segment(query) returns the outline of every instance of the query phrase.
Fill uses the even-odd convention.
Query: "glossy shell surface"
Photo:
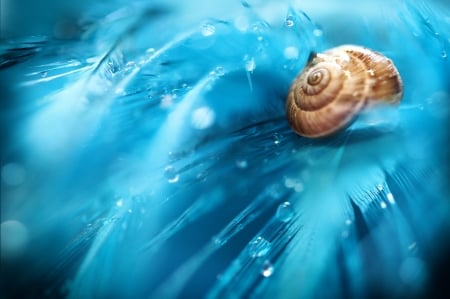
[[[379,53],[363,47],[348,45],[331,49],[323,53],[313,55],[304,69],[294,81],[289,92],[286,104],[287,118],[292,128],[300,135],[313,138],[327,136],[345,128],[353,121],[361,110],[368,109],[373,106],[383,104],[398,104],[403,94],[403,85],[399,73],[391,60]]]

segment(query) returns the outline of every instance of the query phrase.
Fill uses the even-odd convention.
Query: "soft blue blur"
[[[445,296],[449,290],[443,278],[449,274],[450,222],[449,158],[450,74],[450,9],[446,1],[202,1],[79,1],[70,5],[48,0],[40,6],[32,1],[1,1],[0,83],[2,136],[1,185],[1,298],[420,298]],[[334,137],[313,141],[293,134],[284,116],[284,102],[290,84],[312,53],[342,44],[358,44],[379,51],[394,61],[404,81],[404,97],[398,109],[380,109],[361,115],[351,127]]]

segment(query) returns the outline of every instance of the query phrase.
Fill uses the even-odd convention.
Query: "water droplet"
[[[267,188],[267,194],[272,198],[277,200],[281,198],[283,194],[283,188],[281,184],[275,183],[277,184],[273,184],[268,187]]]
[[[209,73],[210,76],[215,77],[220,77],[224,75],[224,71],[223,67],[219,66],[217,66],[214,70]]]
[[[443,58],[447,58],[447,52],[444,50],[442,50],[441,53],[441,57]]]
[[[380,202],[380,206],[382,209],[386,209],[387,208],[387,204],[383,201]]]
[[[352,220],[350,219],[346,219],[345,222],[346,225],[349,226],[352,224]]]
[[[349,236],[349,231],[347,230],[343,230],[341,234],[342,238],[348,238]]]
[[[221,238],[217,237],[213,237],[213,242],[216,247],[219,247],[225,244],[225,241]]]
[[[234,24],[237,29],[241,31],[246,31],[248,29],[249,25],[249,21],[247,17],[245,16],[239,16],[234,20]]]
[[[222,66],[217,66],[215,69],[215,74],[218,76],[223,76],[225,74],[224,71],[224,70]]]
[[[285,178],[284,184],[286,188],[293,189],[294,189],[295,192],[299,192],[303,191],[304,187],[303,183],[300,180],[291,178]]]
[[[284,184],[286,188],[294,188],[296,181],[297,180],[288,177],[286,179],[285,177]]]
[[[245,65],[245,69],[249,72],[250,72],[250,73],[254,71],[256,67],[256,65],[255,61],[253,57],[246,59]]]
[[[417,243],[416,242],[412,242],[412,243],[408,245],[408,250],[410,251],[414,250],[417,246]]]
[[[281,143],[281,137],[278,133],[274,133],[272,136],[273,141],[275,145],[277,145]]]
[[[250,8],[252,6],[246,1],[242,0],[241,3],[242,6],[246,8]]]
[[[317,37],[319,37],[323,35],[323,31],[319,29],[314,29],[313,31],[313,35]]]
[[[206,171],[200,171],[196,176],[197,180],[201,181],[202,182],[203,182],[207,180],[208,172]]]
[[[3,183],[10,186],[19,186],[25,181],[26,173],[25,169],[20,164],[16,163],[8,163],[2,167],[1,176]]]
[[[155,49],[151,47],[152,48],[149,48],[145,51],[148,53],[154,53],[155,51]]]
[[[209,127],[214,123],[215,119],[215,114],[213,110],[208,107],[200,107],[193,111],[191,119],[192,126],[195,128],[200,130],[205,129]]]
[[[8,220],[1,223],[1,252],[2,258],[10,258],[15,257],[21,254],[25,248],[29,240],[28,235],[28,230],[25,225],[18,221],[14,220]]]
[[[260,25],[258,24],[254,24],[252,25],[252,29],[254,32],[258,32],[257,33],[262,31],[262,29]]]
[[[240,159],[236,161],[236,166],[239,168],[244,169],[248,167],[248,162],[244,159]]]
[[[285,48],[283,53],[285,58],[291,60],[298,59],[299,53],[298,47],[290,46]]]
[[[303,183],[302,183],[299,181],[298,180],[294,186],[294,190],[295,192],[299,192],[303,191],[304,188]]]
[[[166,108],[170,107],[173,103],[173,102],[176,97],[176,95],[170,94],[166,94],[161,96],[160,107],[162,108]]]
[[[266,277],[266,278],[271,276],[272,275],[274,271],[274,267],[273,266],[270,262],[271,261],[265,261],[263,265],[262,270],[261,272],[262,276]]]
[[[118,207],[122,207],[123,205],[123,199],[119,199],[116,203],[117,208]]]
[[[381,183],[377,185],[377,189],[380,191],[384,190],[383,189],[383,185]]]
[[[47,71],[44,71],[40,73],[41,77],[43,78],[47,77],[48,73]]]
[[[390,204],[395,204],[395,200],[393,194],[389,192],[386,196],[387,199]]]
[[[265,239],[259,236],[258,237],[252,240],[249,244],[248,250],[250,257],[261,257],[267,255],[271,248],[271,243]]]
[[[210,36],[214,34],[216,30],[215,26],[211,24],[207,23],[206,23],[201,26],[201,31],[202,35],[206,37],[206,36]]]
[[[295,24],[295,17],[291,15],[290,15],[286,17],[285,23],[287,27],[293,27]]]
[[[283,222],[287,222],[291,221],[294,215],[294,211],[290,203],[291,202],[283,202],[278,206],[276,214],[277,219],[278,219]]]
[[[127,70],[132,69],[136,67],[136,62],[134,61],[128,61],[125,65],[125,67]]]
[[[169,165],[169,166],[166,167],[164,171],[164,175],[168,182],[170,183],[174,183],[178,182],[179,178],[179,175],[174,167]]]
[[[115,89],[114,92],[119,95],[125,95],[125,91],[123,87],[119,87]]]

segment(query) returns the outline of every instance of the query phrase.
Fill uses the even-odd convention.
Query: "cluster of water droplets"
[[[189,29],[177,27],[177,23],[124,15],[120,22],[119,39],[112,37],[107,28],[100,28],[92,38],[96,43],[83,58],[72,59],[59,63],[42,61],[33,66],[20,86],[30,88],[30,95],[40,91],[40,84],[54,83],[64,88],[45,97],[44,105],[35,111],[38,122],[28,121],[30,131],[20,131],[34,152],[29,160],[45,160],[48,165],[61,165],[65,171],[32,176],[26,164],[12,161],[2,165],[1,179],[9,205],[15,197],[26,194],[35,200],[22,201],[25,215],[31,211],[32,202],[66,208],[53,217],[81,229],[64,232],[72,242],[63,251],[63,257],[51,259],[58,265],[65,265],[67,257],[81,256],[81,267],[74,266],[72,298],[83,290],[94,290],[97,282],[87,279],[103,272],[105,264],[117,265],[116,260],[124,262],[101,278],[104,284],[119,285],[127,292],[138,290],[146,296],[154,291],[177,297],[190,287],[189,279],[202,282],[203,269],[212,263],[220,278],[209,283],[198,296],[221,297],[244,297],[257,291],[272,290],[285,286],[293,288],[306,280],[291,285],[292,273],[307,273],[313,282],[311,288],[319,286],[328,267],[338,254],[333,249],[353,247],[361,236],[358,225],[366,222],[369,228],[393,224],[401,236],[395,239],[401,249],[395,269],[401,280],[408,284],[421,283],[426,273],[426,264],[418,254],[420,245],[407,222],[403,221],[401,206],[433,192],[420,189],[417,182],[424,179],[426,148],[417,146],[418,142],[401,143],[409,129],[414,138],[417,131],[405,119],[414,123],[406,110],[387,114],[382,110],[360,118],[370,128],[382,128],[388,118],[386,135],[362,136],[349,131],[331,140],[312,141],[297,137],[290,130],[284,118],[284,97],[289,84],[313,51],[323,48],[324,32],[302,11],[289,9],[273,23],[266,21],[252,10],[253,1],[243,1],[243,10],[229,20],[206,19]],[[2,222],[2,254],[20,255],[30,251],[32,227],[17,216]],[[418,115],[441,120],[448,118],[448,91],[441,89],[423,97],[422,109],[413,109]],[[443,42],[442,58],[446,58],[445,39],[432,21],[425,20],[426,28],[417,28],[416,38],[432,31],[436,41]],[[342,272],[355,273],[360,256],[350,249],[344,259]],[[378,231],[370,231],[382,252],[391,254],[389,245]],[[27,188],[28,179],[45,176],[40,193]],[[417,173],[404,166],[398,152],[408,154],[417,164]],[[128,281],[116,273],[134,272],[139,279]],[[382,147],[389,149],[382,156],[372,149]],[[347,183],[361,177],[369,177],[368,182]],[[372,178],[372,157],[379,165]],[[53,186],[61,186],[56,194],[45,192]],[[153,273],[154,265],[166,260],[157,273]],[[160,28],[172,28],[167,35],[160,34]],[[53,132],[65,132],[70,138],[64,139]],[[394,138],[389,134],[400,129],[404,130]],[[41,208],[34,218],[45,218]],[[214,258],[222,254],[227,255],[223,260]],[[93,186],[91,181],[99,181],[101,186]],[[61,204],[60,198],[74,206]],[[52,231],[38,226],[37,231]],[[75,266],[80,260],[68,260]],[[23,187],[26,192],[13,192]],[[85,50],[85,43],[76,50]],[[419,201],[421,207],[429,205]]]

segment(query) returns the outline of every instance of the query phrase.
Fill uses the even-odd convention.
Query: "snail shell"
[[[403,85],[399,73],[391,60],[379,53],[359,46],[346,45],[331,49],[321,54],[313,55],[305,68],[294,81],[289,92],[286,105],[287,117],[290,124],[294,131],[300,135],[313,138],[327,136],[347,127],[362,110],[381,104],[395,104],[399,103],[403,94]]]

